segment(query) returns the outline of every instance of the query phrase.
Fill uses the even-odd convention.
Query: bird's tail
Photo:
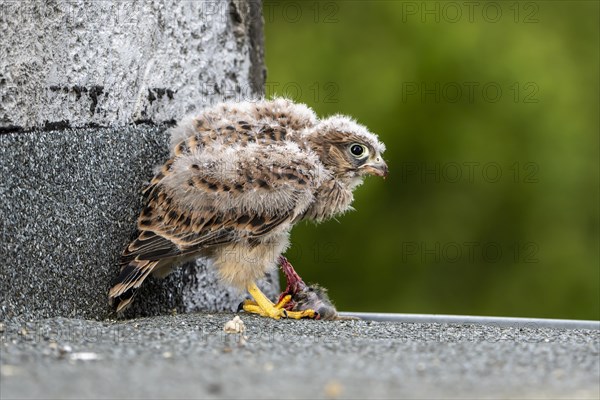
[[[133,260],[123,267],[120,273],[111,283],[111,288],[109,291],[109,304],[114,307],[117,312],[123,311],[131,304],[138,289],[149,274],[155,270],[159,261],[139,260]]]

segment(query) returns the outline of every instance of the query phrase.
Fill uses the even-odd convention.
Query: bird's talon
[[[278,302],[279,303],[275,304],[275,308],[282,309],[292,300],[292,296],[288,294],[288,295],[283,296]]]
[[[251,284],[248,288],[249,293],[255,300],[246,300],[241,304],[244,311],[275,319],[278,320],[282,318],[300,319],[305,318],[313,318],[320,315],[312,309],[308,309],[300,311],[286,310],[285,306],[289,304],[293,301],[291,295],[285,295],[277,304],[273,304],[258,288],[255,284]]]
[[[287,318],[288,316],[286,310],[277,309],[273,307],[266,310],[257,305],[249,304],[243,304],[242,309],[246,312],[259,315],[265,317],[274,318],[272,319],[278,320],[282,318]]]
[[[248,311],[244,309],[247,306],[255,307],[259,307],[257,303],[254,301],[250,299],[245,299],[238,305],[237,312],[239,312],[243,310]]]
[[[308,309],[309,310],[297,311],[287,311],[287,318],[299,320],[298,319],[308,318],[311,319],[315,319],[315,315],[317,314],[314,310]]]
[[[241,301],[237,307],[236,312],[238,312],[239,314],[239,312],[244,310],[244,307],[245,303],[243,300],[242,303]]]

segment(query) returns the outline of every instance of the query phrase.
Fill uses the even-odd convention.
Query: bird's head
[[[351,182],[361,181],[365,175],[377,175],[385,178],[389,170],[381,155],[385,150],[385,145],[379,141],[376,135],[372,133],[365,127],[347,116],[336,115],[321,121],[307,132],[307,138],[312,150],[316,152],[324,166],[336,177]]]

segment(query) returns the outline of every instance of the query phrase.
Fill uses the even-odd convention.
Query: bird
[[[159,278],[168,275],[174,267],[184,261],[201,257],[208,259],[223,283],[248,293],[254,299],[244,302],[243,310],[274,319],[287,318],[317,318],[318,311],[307,309],[296,311],[285,310],[286,296],[275,304],[257,287],[256,281],[275,268],[280,257],[288,247],[291,228],[301,221],[322,222],[352,210],[353,192],[369,174],[386,178],[389,169],[382,156],[386,147],[375,134],[349,116],[337,114],[321,119],[306,105],[284,98],[221,102],[185,118],[170,131],[170,152],[168,160],[159,168],[143,192],[143,208],[137,220],[137,233],[121,255],[119,274],[112,280],[108,295],[110,303],[119,314],[131,304],[139,287],[150,274]]]

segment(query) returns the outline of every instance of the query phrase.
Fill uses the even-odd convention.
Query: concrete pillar
[[[119,255],[133,233],[141,204],[141,189],[153,174],[153,167],[167,159],[167,128],[182,117],[217,101],[247,99],[263,94],[264,76],[261,2],[257,1],[173,1],[145,0],[120,2],[104,1],[83,2],[65,1],[34,2],[0,1],[0,264],[0,319],[54,317],[104,318],[108,315],[107,292],[111,278],[116,274]],[[181,268],[162,282],[149,279],[128,316],[200,310],[226,310],[236,307],[243,295],[222,287],[201,261]],[[279,288],[275,278],[264,285],[273,296]]]

